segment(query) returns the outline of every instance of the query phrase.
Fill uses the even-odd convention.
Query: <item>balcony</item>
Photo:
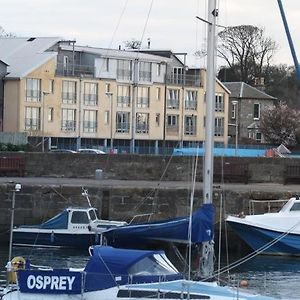
[[[188,86],[193,87],[201,87],[202,85],[200,78],[200,75],[190,75],[176,74],[173,73],[166,76],[166,83],[170,85]]]
[[[57,76],[74,77],[86,76],[87,77],[94,77],[95,73],[95,69],[93,66],[83,65],[61,64],[57,64],[56,73]]]

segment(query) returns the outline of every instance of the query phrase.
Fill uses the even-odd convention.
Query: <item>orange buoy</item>
[[[246,280],[241,280],[240,283],[240,287],[245,287],[243,288],[248,287],[248,281]]]

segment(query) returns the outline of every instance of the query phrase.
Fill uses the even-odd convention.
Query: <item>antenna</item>
[[[83,195],[86,199],[90,208],[91,206],[92,208],[88,193],[88,190],[83,187],[82,188],[82,197]]]

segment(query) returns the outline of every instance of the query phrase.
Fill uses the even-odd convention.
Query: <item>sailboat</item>
[[[251,300],[270,300],[274,298],[253,294],[233,288],[221,286],[214,282],[194,281],[189,278],[185,280],[183,277],[165,255],[163,251],[159,251],[124,249],[115,248],[107,246],[96,246],[91,249],[91,257],[84,269],[72,269],[56,270],[51,268],[34,270],[30,265],[23,260],[16,260],[16,266],[8,265],[12,276],[11,284],[5,290],[2,300],[59,300],[76,299],[95,300],[138,299],[143,300],[150,299],[195,299],[228,300],[236,299]],[[207,125],[204,182],[204,206],[212,206],[212,199],[213,159],[212,154],[214,130],[213,126],[214,116],[213,112],[215,75],[214,69],[215,63],[214,47],[215,35],[215,22],[217,15],[216,0],[208,1],[209,20],[208,33],[209,38],[208,55],[208,74]],[[209,239],[202,243],[202,260],[203,275],[209,277],[213,271],[213,234],[209,234]],[[188,231],[191,232],[191,225]]]

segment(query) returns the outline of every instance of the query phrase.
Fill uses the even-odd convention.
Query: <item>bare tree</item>
[[[128,40],[123,42],[125,47],[125,48],[130,49],[140,49],[141,47],[141,43],[143,43],[139,40],[137,40],[133,38],[130,40]]]
[[[287,146],[296,144],[296,140],[297,132],[300,126],[299,120],[300,114],[298,110],[292,109],[287,106],[286,103],[279,103],[278,105],[271,108],[266,109],[262,114],[260,126],[261,131],[263,134],[266,141],[272,144],[276,145],[283,144]]]
[[[219,33],[219,41],[221,42],[218,48],[218,55],[225,60],[229,68],[233,69],[237,77],[242,81],[249,83],[253,82],[255,77],[260,77],[263,69],[270,64],[270,61],[277,47],[276,43],[270,38],[265,36],[265,32],[263,28],[250,25],[243,25],[239,26],[228,27]]]

